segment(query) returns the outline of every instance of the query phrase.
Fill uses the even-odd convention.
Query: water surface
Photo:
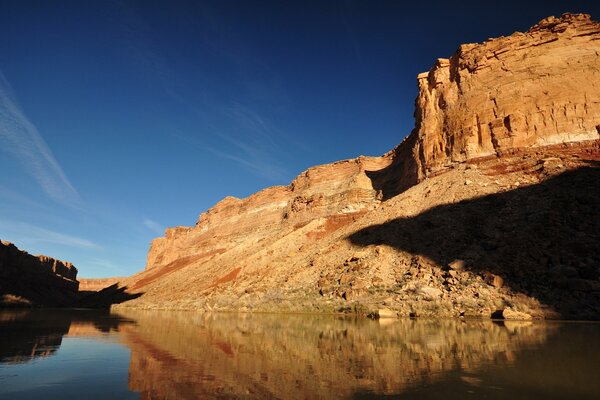
[[[600,399],[600,324],[590,323],[461,321],[457,320],[360,320],[326,316],[289,315],[207,314],[188,312],[129,311],[124,313],[72,310],[66,311],[39,310],[0,313],[0,399],[71,398],[102,399],[155,399],[236,398],[292,399],[367,398],[522,399]]]

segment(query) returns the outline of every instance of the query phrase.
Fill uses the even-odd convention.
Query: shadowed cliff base
[[[109,308],[113,305],[122,303],[139,297],[143,295],[143,293],[130,293],[127,286],[121,286],[117,283],[114,284],[109,286],[98,291],[80,292],[81,298],[72,304],[73,307],[90,308]]]
[[[373,189],[381,194],[382,200],[387,200],[396,196],[411,187],[415,185],[420,181],[419,166],[417,161],[413,153],[418,137],[414,129],[398,146],[389,153],[392,157],[392,161],[388,166],[378,170],[368,171],[364,172],[371,181]]]
[[[71,263],[43,255],[32,255],[18,248],[14,244],[0,239],[0,308],[41,306],[56,307],[66,307],[78,298],[78,292],[77,269]]]
[[[349,236],[352,242],[361,246],[386,245],[427,258],[438,267],[446,269],[445,291],[455,291],[466,271],[477,274],[494,287],[505,287],[509,292],[525,294],[538,300],[548,307],[545,317],[595,319],[600,319],[600,253],[598,244],[600,240],[600,189],[597,183],[600,179],[600,162],[589,161],[588,166],[562,173],[539,184],[432,208],[414,217],[393,219],[383,224],[366,227]]]

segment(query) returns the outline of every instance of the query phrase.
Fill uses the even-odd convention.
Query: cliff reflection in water
[[[460,369],[465,374],[484,365],[504,365],[512,363],[520,349],[536,347],[544,342],[553,329],[547,325],[515,322],[502,324],[486,321],[463,322],[455,320],[429,321],[399,320],[383,325],[367,320],[340,320],[330,316],[256,315],[173,313],[161,313],[137,311],[124,314],[137,321],[136,325],[124,327],[122,340],[131,348],[130,389],[141,392],[143,398],[174,398],[183,399],[224,397],[293,398],[330,398],[351,397],[357,393],[397,394],[423,382],[434,382],[445,377],[441,373]]]
[[[600,381],[596,378],[600,367],[600,323],[496,322],[488,320],[352,320],[331,316],[291,315],[213,314],[188,312],[127,311],[120,314],[92,311],[62,310],[39,310],[19,312],[0,312],[0,398],[55,398],[48,394],[87,393],[89,398],[195,399],[200,398],[320,399],[327,398],[371,398],[375,397],[460,399],[464,398],[561,399],[565,398],[600,399]]]
[[[120,324],[132,322],[118,316],[110,314],[106,311],[94,310],[20,310],[14,311],[0,310],[0,364],[12,364],[25,363],[39,357],[45,357],[53,355],[60,347],[64,336],[99,336],[100,334],[118,330]]]

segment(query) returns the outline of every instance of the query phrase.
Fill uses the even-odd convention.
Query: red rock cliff
[[[300,175],[288,186],[271,187],[244,199],[228,197],[201,215],[194,227],[177,227],[167,229],[165,237],[154,239],[149,252],[146,269],[163,266],[185,257],[194,257],[196,262],[224,252],[240,244],[256,243],[262,239],[283,230],[301,226],[317,218],[338,215],[340,219],[349,219],[353,216],[367,211],[380,202],[380,197],[366,171],[382,169],[391,163],[390,157],[361,157],[352,160],[347,160],[311,168]]]
[[[413,149],[419,179],[453,163],[486,156],[496,156],[515,149],[598,139],[600,135],[600,24],[591,20],[589,15],[577,14],[565,14],[560,18],[548,17],[524,33],[517,32],[509,36],[489,40],[481,44],[463,44],[450,59],[438,59],[431,71],[418,75],[419,94],[416,102],[416,126],[413,134],[416,138]]]
[[[549,17],[526,32],[489,40],[481,44],[463,44],[450,59],[439,59],[431,70],[418,76],[419,95],[416,101],[416,128],[394,151],[382,157],[363,157],[315,167],[303,173],[288,186],[268,188],[245,199],[226,198],[202,215],[194,227],[168,228],[165,237],[153,240],[148,256],[146,269],[163,266],[185,257],[210,258],[242,243],[255,242],[288,226],[298,226],[320,217],[360,213],[422,180],[426,176],[453,164],[480,157],[501,155],[516,149],[596,139],[600,138],[600,25],[584,14],[566,14],[559,18]]]
[[[200,216],[196,226],[169,228],[165,236],[152,241],[145,270],[122,283],[143,296],[122,305],[126,307],[279,311],[360,311],[364,305],[390,308],[402,315],[489,315],[508,304],[537,317],[558,315],[597,319],[600,314],[598,290],[597,211],[596,179],[600,157],[600,24],[583,15],[566,14],[559,18],[549,17],[526,32],[463,46],[451,58],[438,60],[430,72],[418,75],[419,94],[416,100],[415,128],[394,150],[381,157],[361,157],[311,168],[296,178],[289,186],[268,188],[245,199],[226,198]],[[452,261],[469,271],[446,271]]]

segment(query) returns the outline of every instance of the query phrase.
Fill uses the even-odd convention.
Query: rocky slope
[[[0,306],[25,305],[63,306],[71,303],[77,296],[78,291],[77,270],[71,263],[58,260],[44,255],[34,256],[19,249],[11,243],[4,241],[0,241]]]
[[[281,311],[343,311],[400,315],[486,316],[499,315],[506,318],[561,317],[600,318],[599,231],[597,178],[600,153],[600,25],[585,15],[566,14],[559,18],[549,17],[527,31],[477,44],[462,45],[450,59],[439,59],[428,73],[419,74],[414,130],[396,149],[381,157],[361,157],[309,169],[288,186],[269,188],[245,199],[226,198],[201,216],[194,227],[168,228],[165,237],[153,240],[145,271],[121,282],[130,290],[144,295],[120,307]]]

